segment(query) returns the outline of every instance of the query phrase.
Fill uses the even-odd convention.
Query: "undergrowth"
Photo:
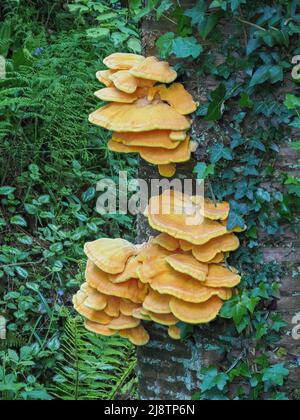
[[[92,93],[100,88],[94,73],[103,68],[102,59],[119,49],[138,52],[141,47],[136,27],[131,22],[128,9],[115,1],[85,1],[79,2],[47,1],[2,1],[0,7],[0,54],[6,58],[6,78],[0,81],[0,294],[0,315],[6,319],[7,340],[0,340],[0,399],[102,399],[120,397],[124,391],[127,399],[135,392],[131,374],[134,361],[132,350],[121,338],[107,339],[99,338],[86,333],[81,326],[64,308],[71,307],[71,296],[83,280],[84,263],[83,245],[86,241],[106,236],[131,238],[134,233],[134,220],[127,216],[101,216],[96,212],[97,182],[105,178],[117,179],[120,170],[127,170],[130,179],[136,173],[137,161],[129,157],[111,155],[105,146],[108,134],[88,123],[88,114],[100,105]]]

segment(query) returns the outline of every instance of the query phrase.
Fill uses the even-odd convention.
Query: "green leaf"
[[[99,39],[104,39],[109,37],[110,35],[110,30],[107,28],[90,28],[92,29],[87,29],[86,32],[88,38]]]
[[[224,106],[226,95],[226,88],[224,84],[222,82],[216,90],[211,93],[211,97],[212,101],[209,106],[207,115],[205,118],[206,121],[215,121],[220,120],[222,116],[224,111]]]
[[[242,92],[240,96],[240,98],[239,105],[243,108],[253,108],[254,103],[253,102],[250,98],[248,94],[244,92]]]
[[[26,227],[27,225],[27,223],[25,219],[21,216],[19,215],[17,215],[15,216],[10,219],[10,223],[14,225],[17,225],[22,227]]]
[[[178,37],[174,39],[173,48],[173,55],[174,53],[177,58],[186,58],[191,57],[195,59],[199,57],[203,51],[203,49],[202,45],[198,43],[197,39],[194,37]]]
[[[158,21],[161,17],[162,17],[164,13],[168,12],[173,6],[174,5],[173,1],[169,0],[163,0],[160,5],[156,10],[156,17]]]
[[[173,45],[175,37],[175,36],[173,32],[168,32],[160,37],[156,42],[156,48],[157,46],[159,52],[162,59],[167,59],[172,53],[173,49]]]
[[[197,174],[197,179],[205,179],[210,175],[214,175],[215,171],[215,165],[208,165],[202,162],[196,165],[193,172]]]
[[[218,162],[222,159],[228,160],[229,161],[233,160],[233,157],[231,149],[227,148],[222,144],[217,144],[213,146],[212,146],[210,150],[210,159],[212,163],[212,164],[216,164]]]
[[[300,129],[300,117],[298,118],[297,118],[289,125],[295,128]]]
[[[256,71],[252,77],[250,84],[250,87],[253,87],[257,85],[261,84],[265,82],[269,79],[270,75],[270,71],[272,67],[272,65],[264,65],[260,67],[256,70]]]
[[[291,144],[292,148],[295,150],[300,150],[300,141],[296,142],[295,142]]]
[[[282,386],[284,382],[284,380],[288,377],[289,373],[289,370],[284,367],[284,364],[277,364],[269,368],[265,369],[263,375],[263,381],[265,382],[269,382],[273,385]]]
[[[217,369],[215,368],[211,368],[206,371],[200,387],[201,391],[204,392],[208,391],[216,387],[220,390],[218,391],[223,391],[225,388],[229,380],[229,376],[227,374],[223,373],[219,373]]]
[[[85,202],[86,203],[91,201],[95,198],[96,190],[94,187],[90,187],[89,189],[82,194],[82,198],[83,202]]]
[[[233,210],[231,210],[229,216],[227,225],[227,229],[231,231],[232,230],[238,227],[242,228],[243,230],[245,226],[245,222],[242,216]]]
[[[127,41],[127,45],[129,49],[135,53],[140,54],[142,51],[142,46],[140,40],[134,37],[132,37]]]
[[[17,266],[16,269],[17,274],[21,277],[25,279],[28,278],[29,274],[28,271],[19,266]]]
[[[16,188],[8,186],[2,186],[4,187],[0,187],[0,195],[6,196],[10,195],[15,192]]]

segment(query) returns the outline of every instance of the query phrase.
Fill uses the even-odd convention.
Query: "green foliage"
[[[106,338],[87,332],[83,325],[81,319],[75,319],[68,316],[62,337],[61,348],[63,356],[57,365],[53,386],[50,391],[56,398],[67,400],[109,400],[119,398],[125,392],[129,382],[134,380],[134,370],[136,364],[134,354],[134,348],[125,340],[118,337],[114,337]]]
[[[205,121],[206,132],[201,136],[202,150],[207,150],[205,162],[201,156],[194,170],[199,179],[206,179],[209,192],[214,200],[230,200],[231,210],[228,222],[229,230],[237,226],[243,229],[247,224],[247,230],[242,237],[243,246],[227,263],[238,266],[244,277],[239,293],[223,306],[222,317],[233,321],[233,325],[228,324],[224,337],[220,337],[219,351],[226,356],[227,366],[219,370],[214,367],[203,371],[202,388],[195,398],[206,399],[286,399],[279,390],[289,373],[285,366],[273,362],[274,354],[271,349],[275,348],[285,324],[276,313],[269,310],[279,297],[279,283],[282,267],[276,264],[265,264],[261,246],[276,246],[284,224],[295,220],[300,207],[299,194],[299,179],[289,174],[275,172],[274,167],[282,140],[286,136],[285,127],[300,128],[300,104],[298,95],[289,94],[284,104],[277,94],[280,84],[290,77],[292,57],[299,53],[299,1],[264,2],[241,0],[208,1],[198,0],[194,7],[186,9],[175,2],[166,15],[159,17],[173,22],[174,30],[161,36],[156,44],[163,59],[173,55],[177,58],[177,67],[184,77],[186,59],[192,62],[193,69],[198,69],[198,78],[215,77],[219,83],[208,99],[207,103],[202,103],[195,116]],[[238,357],[231,355],[233,347],[250,349]],[[235,30],[228,35],[223,29],[231,21]],[[244,384],[232,395],[232,384],[236,382]],[[191,328],[182,326],[186,336],[191,334]],[[293,223],[292,229],[298,234],[297,224]],[[271,187],[261,186],[261,179]],[[297,150],[299,145],[297,141],[293,146]],[[279,186],[274,184],[275,178]]]
[[[47,399],[57,365],[66,357],[60,344],[66,318],[62,306],[71,307],[71,296],[82,282],[85,262],[83,243],[98,237],[113,236],[131,238],[134,220],[127,216],[116,217],[97,214],[96,205],[98,196],[97,183],[104,178],[118,179],[119,170],[128,170],[129,178],[135,175],[137,161],[131,158],[113,155],[106,148],[107,132],[88,123],[88,113],[96,109],[100,102],[92,95],[100,86],[94,74],[103,67],[102,59],[117,49],[137,51],[140,44],[136,27],[130,19],[129,10],[114,1],[90,2],[69,2],[69,6],[85,5],[88,9],[69,11],[64,1],[2,1],[0,7],[1,52],[7,58],[7,78],[0,81],[0,273],[0,313],[7,321],[7,340],[0,340],[0,357],[5,363],[0,373],[1,379],[0,399]],[[117,342],[94,339],[96,349],[111,355],[120,348]],[[124,360],[120,358],[123,373],[132,365],[133,359]],[[119,379],[131,389],[119,370],[115,374],[114,390]],[[92,31],[96,28],[105,29],[106,35],[100,37]],[[100,353],[97,368],[102,363]]]

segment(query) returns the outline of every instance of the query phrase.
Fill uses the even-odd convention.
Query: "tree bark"
[[[146,322],[145,326],[151,337],[150,344],[137,350],[138,362],[137,372],[139,380],[140,398],[146,400],[190,400],[198,389],[201,382],[200,372],[201,368],[213,365],[220,367],[226,358],[226,354],[221,353],[217,340],[229,324],[220,319],[208,326],[197,327],[194,336],[184,341],[174,341],[168,337],[167,328]],[[221,83],[212,76],[199,77],[197,66],[193,63],[186,66],[180,80],[200,103],[206,102],[210,92]],[[152,17],[147,17],[142,24],[143,47],[145,55],[158,55],[155,46],[155,42],[160,35],[170,31],[174,31],[174,26],[165,19],[157,23]],[[207,156],[206,152],[207,144],[218,140],[220,135],[226,137],[230,131],[230,118],[220,124],[220,132],[213,135],[207,129],[207,124],[201,119],[195,120],[192,127],[192,137],[201,139],[201,145],[196,153],[196,160],[205,161]],[[299,254],[294,253],[299,246],[298,237],[292,241],[287,230],[286,235],[282,237],[284,250],[280,253],[276,248],[266,249],[265,253],[266,261],[274,260],[288,266],[287,277],[291,277],[288,273],[300,263]],[[286,320],[290,322],[296,311],[295,305],[300,309],[300,296],[293,293],[295,286],[291,287],[291,282],[283,279],[282,285],[283,293],[283,298],[279,303],[279,311],[283,312]],[[137,221],[138,233],[138,244],[147,241],[150,236],[158,233],[152,231],[145,217],[139,216]],[[149,181],[159,178],[157,168],[141,161],[139,173],[140,178]],[[299,347],[299,342],[291,340],[290,333],[292,325],[287,328],[287,335],[282,343],[289,353],[300,356]],[[184,165],[178,165],[176,177],[190,179],[196,162],[192,160]],[[283,160],[292,164],[299,159],[300,155],[295,157],[295,152],[291,153],[291,149],[284,145],[279,157],[279,170]],[[295,366],[288,385],[292,390],[300,379],[300,369]],[[236,30],[235,23],[227,22],[222,29],[226,38]],[[220,63],[225,62],[222,53],[222,48],[211,45],[209,49],[213,51]],[[245,349],[238,346],[231,349],[231,354],[236,355],[237,362],[242,358]],[[182,7],[193,6],[197,0],[183,0]],[[289,253],[283,251],[290,250],[291,243],[294,250],[292,262]],[[289,363],[295,363],[295,359],[287,357],[283,360]]]

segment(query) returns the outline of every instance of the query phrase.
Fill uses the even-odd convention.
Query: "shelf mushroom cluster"
[[[176,172],[176,163],[186,162],[190,159],[194,146],[187,133],[191,126],[191,120],[186,116],[197,110],[197,104],[181,83],[173,83],[177,77],[176,71],[166,62],[160,61],[154,57],[145,57],[133,54],[115,53],[106,58],[104,62],[108,69],[97,73],[97,79],[107,87],[94,93],[98,98],[109,103],[90,115],[90,122],[113,132],[112,137],[108,144],[109,149],[114,152],[123,153],[139,153],[142,158],[151,164],[158,165],[160,174],[166,177],[172,177]]]
[[[174,339],[180,339],[180,329],[178,324],[182,322],[197,325],[211,322],[217,317],[225,301],[232,297],[234,288],[240,283],[241,278],[237,271],[225,263],[229,253],[238,249],[240,244],[235,232],[227,230],[227,220],[229,213],[229,203],[216,204],[206,200],[200,206],[199,197],[189,197],[175,191],[167,191],[160,196],[151,198],[146,214],[152,227],[161,232],[158,236],[141,245],[134,245],[123,239],[100,239],[85,245],[85,252],[88,258],[86,273],[86,281],[73,299],[75,309],[86,319],[85,324],[87,329],[96,333],[108,336],[118,334],[129,339],[135,345],[146,345],[150,337],[140,321],[152,321],[168,327],[169,336]],[[189,218],[192,213],[201,215],[203,221],[190,226]],[[167,212],[165,207],[167,202],[169,207]],[[183,212],[177,211],[181,207]]]

